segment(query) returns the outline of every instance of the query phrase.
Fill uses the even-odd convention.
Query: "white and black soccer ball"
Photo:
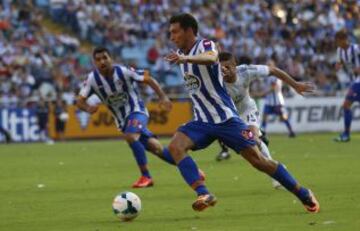
[[[139,197],[135,194],[131,192],[122,192],[117,195],[114,199],[112,205],[113,211],[114,213],[120,220],[125,221],[129,221],[133,219],[138,216],[141,210],[141,201]]]

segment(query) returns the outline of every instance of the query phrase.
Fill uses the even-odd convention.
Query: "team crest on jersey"
[[[203,42],[203,46],[205,50],[206,51],[207,51],[211,50],[212,46],[211,48],[211,41],[209,40],[204,40]]]
[[[128,101],[128,97],[129,98],[127,93],[123,92],[115,94],[112,95],[109,95],[106,100],[108,105],[112,105],[122,107],[120,106],[124,106]]]
[[[253,139],[254,135],[253,134],[250,130],[245,130],[241,131],[241,134],[246,140]]]
[[[82,130],[86,130],[88,126],[90,121],[90,117],[91,117],[89,113],[79,110],[76,110],[75,114],[76,114],[77,121],[78,121]]]
[[[185,85],[186,89],[191,93],[195,92],[200,89],[201,85],[201,83],[199,77],[196,76],[187,72],[186,71],[184,75]]]

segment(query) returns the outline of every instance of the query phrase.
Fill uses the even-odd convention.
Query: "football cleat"
[[[154,184],[153,180],[150,178],[145,176],[141,176],[132,186],[132,188],[144,188],[153,186]]]
[[[315,197],[311,190],[307,190],[309,191],[309,196],[303,201],[302,202],[306,210],[311,213],[318,213],[320,210],[320,205],[316,198]]]
[[[225,151],[221,151],[216,157],[216,160],[219,161],[225,160],[230,158],[231,156],[229,152]]]
[[[336,142],[349,142],[350,140],[350,136],[344,133],[341,134],[333,140]]]
[[[210,206],[215,206],[215,205],[217,202],[217,200],[215,196],[211,194],[204,194],[206,195],[202,195],[198,196],[197,200],[192,204],[192,208],[196,211],[200,211],[199,212],[204,210]]]

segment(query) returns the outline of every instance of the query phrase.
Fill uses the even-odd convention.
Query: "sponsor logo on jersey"
[[[118,106],[120,107],[125,105],[128,101],[129,97],[127,93],[123,92],[115,94],[112,95],[109,95],[106,100],[108,105]]]
[[[193,93],[200,89],[201,85],[201,83],[199,77],[196,76],[187,72],[186,71],[184,78],[185,82],[185,86],[187,90],[191,93]]]

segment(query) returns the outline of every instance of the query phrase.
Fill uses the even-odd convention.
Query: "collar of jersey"
[[[192,53],[193,49],[198,46],[196,45],[202,40],[200,39],[196,39],[195,43],[193,45],[187,54],[184,53],[186,52],[182,52],[184,51],[179,49],[180,53],[181,54],[190,55],[188,54]]]

